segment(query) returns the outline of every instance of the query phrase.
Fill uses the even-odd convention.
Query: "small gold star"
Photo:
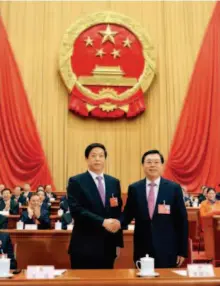
[[[118,35],[118,32],[114,31],[111,30],[110,25],[107,25],[106,30],[104,31],[99,31],[99,33],[103,36],[102,43],[106,43],[104,42],[109,41],[113,43],[114,45],[115,43],[114,37],[117,33]]]
[[[132,42],[128,37],[123,41],[124,46],[123,44],[124,47],[129,47],[130,49]]]
[[[97,56],[102,58],[104,54],[105,55],[106,54],[103,49],[99,49],[98,51],[97,49],[96,56]]]
[[[88,36],[84,41],[86,42],[86,46],[93,46],[93,39]]]
[[[114,59],[117,59],[115,58],[120,57],[120,50],[113,49],[112,53],[110,54],[113,55]]]

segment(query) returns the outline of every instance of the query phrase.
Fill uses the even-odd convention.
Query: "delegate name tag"
[[[29,279],[50,279],[54,278],[54,266],[27,266],[26,278]]]
[[[161,214],[170,214],[170,205],[162,204],[158,204],[158,213]]]
[[[115,197],[111,197],[110,200],[110,206],[113,207],[117,207],[118,205],[118,198]]]
[[[189,277],[213,277],[215,276],[214,271],[213,265],[209,264],[188,264],[187,267],[187,272]]]

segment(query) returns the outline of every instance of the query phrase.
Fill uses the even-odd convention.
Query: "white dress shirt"
[[[99,175],[89,170],[88,171],[92,177],[98,189],[98,182],[97,178],[98,176],[102,177],[102,181],[104,188],[104,190],[106,190],[105,186],[105,182],[104,175],[103,173],[99,174]]]
[[[154,181],[154,184],[157,186],[154,186],[154,200],[155,198],[154,204],[155,206],[159,190],[160,183],[161,177],[160,177],[158,178]],[[152,187],[148,185],[152,183],[152,181],[151,181],[146,178],[146,193],[147,199],[148,200],[149,193],[150,191],[150,187]]]

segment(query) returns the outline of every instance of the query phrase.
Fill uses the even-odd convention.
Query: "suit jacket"
[[[46,195],[49,199],[52,198],[56,199],[57,197],[55,193],[51,192],[50,194],[46,193]]]
[[[21,194],[18,199],[14,196],[16,195],[12,195],[11,199],[16,201],[17,203],[21,203],[21,205],[26,205],[26,197],[25,197]]]
[[[18,214],[19,212],[19,206],[17,202],[11,199],[10,204],[10,208],[9,213],[12,215]],[[0,200],[0,211],[3,211],[5,208],[5,204],[4,200]]]
[[[73,222],[71,221],[73,220],[71,215],[70,212],[67,212],[63,214],[61,218],[62,228],[63,229],[67,230],[65,229],[67,229],[67,225],[68,225]]]
[[[69,207],[67,197],[65,197],[60,203],[60,207],[64,212],[65,214],[67,212]]]
[[[74,227],[72,233],[71,241],[69,247],[69,253],[86,257],[103,259],[108,255],[115,258],[116,254],[116,247],[118,246],[123,247],[123,238],[121,230],[114,234],[108,232],[102,225],[105,218],[114,218],[119,219],[121,214],[122,201],[121,196],[120,184],[119,180],[108,175],[104,175],[106,191],[106,195],[105,208],[101,199],[96,185],[92,177],[89,172],[86,172],[70,178],[67,189],[68,198],[68,202],[71,214],[74,219]],[[110,207],[110,198],[113,196],[118,199],[118,207]]]
[[[50,221],[49,214],[48,210],[43,207],[41,207],[41,212],[40,216],[37,220],[39,221],[38,228],[39,229],[50,229]],[[21,215],[20,220],[24,222],[24,224],[35,224],[35,222],[34,220],[29,218],[28,213],[27,211],[23,211]]]
[[[10,268],[12,269],[16,269],[17,267],[17,262],[15,258],[13,248],[10,237],[8,233],[0,233],[0,252],[3,251],[3,253],[8,255],[8,258],[10,258]]]
[[[128,191],[128,196],[122,219],[122,224],[125,225],[129,224],[135,217],[134,244],[134,261],[136,261],[148,254],[155,259],[155,267],[161,268],[165,267],[167,268],[176,266],[176,261],[177,255],[187,257],[188,243],[188,227],[187,214],[183,198],[182,191],[179,185],[171,181],[161,178],[157,199],[152,219],[150,219],[146,194],[146,178],[129,186]],[[166,205],[170,205],[170,214],[158,214],[158,205],[164,203],[164,200]]]

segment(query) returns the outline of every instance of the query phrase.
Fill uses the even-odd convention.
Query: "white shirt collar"
[[[87,171],[89,172],[93,179],[93,180],[97,181],[96,177],[97,179],[97,176],[101,176],[104,180],[104,174],[103,173],[99,174],[97,174],[89,170]]]
[[[160,184],[161,177],[159,177],[155,180],[154,179],[154,183],[156,184],[157,188]],[[151,182],[150,180],[146,178],[146,185],[149,186],[147,185],[151,184],[152,180]]]

